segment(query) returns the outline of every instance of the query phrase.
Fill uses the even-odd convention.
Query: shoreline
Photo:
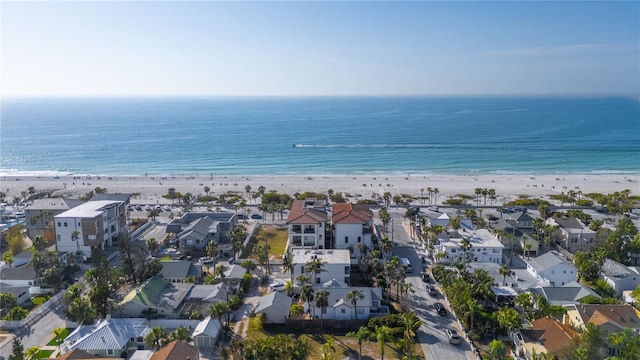
[[[638,194],[640,176],[636,174],[481,174],[456,175],[452,174],[404,174],[375,174],[326,175],[321,174],[277,175],[165,175],[129,176],[89,175],[27,176],[0,174],[0,189],[7,193],[7,198],[11,200],[32,186],[38,191],[50,191],[57,196],[77,198],[99,187],[107,189],[107,193],[122,193],[137,194],[132,199],[132,203],[145,202],[168,204],[172,202],[161,197],[171,188],[184,194],[188,192],[195,196],[206,194],[205,186],[209,188],[209,195],[219,195],[227,192],[246,193],[246,186],[251,186],[251,192],[255,192],[263,185],[266,192],[274,191],[291,195],[308,191],[326,194],[330,189],[335,193],[342,193],[353,199],[371,199],[389,192],[393,195],[406,194],[416,197],[428,197],[428,188],[439,190],[437,195],[432,192],[432,199],[438,204],[451,197],[461,194],[473,196],[476,188],[494,189],[496,198],[492,204],[502,204],[523,195],[548,199],[548,195],[565,193],[571,190],[576,192],[609,194],[616,191],[629,190],[633,193]]]

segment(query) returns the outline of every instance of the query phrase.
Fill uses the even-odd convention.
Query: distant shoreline
[[[210,195],[218,195],[230,192],[240,193],[248,199],[246,191],[248,185],[252,193],[264,186],[266,192],[274,191],[291,195],[308,191],[326,194],[330,190],[348,195],[353,201],[380,198],[385,193],[410,195],[415,198],[428,197],[431,188],[432,205],[440,205],[448,198],[462,194],[474,196],[475,188],[495,189],[495,200],[488,199],[486,204],[501,205],[522,196],[537,197],[547,199],[549,195],[572,191],[584,194],[595,192],[606,194],[630,189],[633,194],[638,194],[640,177],[636,174],[564,175],[509,174],[447,175],[440,174],[420,175],[411,174],[399,175],[378,174],[324,175],[213,175],[162,176],[154,175],[143,176],[60,176],[56,178],[49,176],[0,176],[0,189],[7,191],[9,200],[31,187],[39,191],[51,192],[56,196],[77,198],[99,187],[106,189],[108,193],[123,193],[136,194],[132,203],[149,203],[170,204],[171,201],[162,197],[170,187],[181,193],[190,193],[195,196],[204,195],[206,186]],[[429,206],[429,200],[425,199],[424,204]]]

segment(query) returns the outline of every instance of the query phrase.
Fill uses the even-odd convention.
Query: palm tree
[[[358,356],[359,360],[362,360],[362,344],[365,339],[367,340],[371,337],[371,332],[367,326],[362,326],[358,329],[357,333],[356,331],[352,331],[346,334],[346,336],[352,338],[356,338],[358,342],[359,348]]]
[[[412,359],[412,350],[416,334],[421,325],[422,325],[422,321],[416,316],[415,312],[406,312],[401,315],[402,322],[404,329],[403,334],[404,336],[405,352],[408,356],[408,359]]]
[[[214,279],[218,279],[222,280],[224,278],[224,274],[227,270],[227,267],[223,265],[215,265],[213,273]]]
[[[328,300],[329,292],[326,290],[318,290],[320,291],[316,292],[315,297],[316,307],[322,308],[321,309],[320,317],[321,323],[321,327],[323,327],[323,314],[325,310],[329,305]]]
[[[244,250],[244,246],[242,242],[243,241],[236,240],[238,241],[234,241],[233,244],[234,259],[237,260],[237,259],[242,251]]]
[[[507,264],[503,264],[500,268],[499,270],[499,274],[503,276],[503,286],[505,286],[506,280],[506,276],[510,274],[510,269],[508,265]]]
[[[360,300],[364,299],[364,294],[358,289],[353,289],[346,294],[346,300],[351,301],[354,307],[355,315],[355,320],[357,320],[357,312],[358,314],[357,307],[357,302]]]
[[[324,269],[324,264],[326,263],[322,261],[323,260],[317,258],[313,258],[305,264],[305,272],[311,273],[313,275],[313,279],[312,284],[316,284],[316,281],[317,275],[324,271],[328,271]]]
[[[460,250],[463,251],[463,263],[465,263],[465,265],[468,261],[467,255],[467,251],[471,249],[472,247],[472,245],[469,239],[467,238],[463,238],[460,242]]]
[[[230,312],[230,308],[229,303],[225,301],[220,302],[216,303],[210,307],[210,315],[218,319],[220,323],[222,323],[222,319]],[[224,330],[221,335],[222,340],[221,347],[224,350],[225,336]],[[225,327],[225,329],[228,325],[228,320]]]
[[[376,328],[375,333],[376,338],[379,345],[380,346],[381,360],[384,360],[384,356],[386,341],[389,340],[393,332],[393,331],[390,327],[386,326],[383,325]]]
[[[38,346],[33,346],[29,348],[24,352],[24,360],[36,360],[38,359],[37,355],[40,351],[40,347]]]
[[[307,283],[305,283],[301,288],[300,298],[303,302],[307,302],[307,308],[310,313],[311,309],[310,302],[313,301],[314,297],[314,290],[312,285]]]
[[[205,248],[206,254],[214,259],[218,258],[217,257],[219,252],[218,247],[218,243],[214,241],[209,241],[206,246]]]
[[[160,348],[166,340],[167,335],[165,329],[160,327],[152,327],[150,332],[145,338],[145,343],[156,350]]]
[[[287,252],[283,257],[283,272],[286,273],[288,272],[290,275],[291,282],[293,282],[293,277],[294,265],[292,259],[292,257],[288,251]]]
[[[173,341],[178,340],[186,342],[188,342],[192,341],[189,330],[182,326],[181,326],[173,332],[171,333],[170,338]]]

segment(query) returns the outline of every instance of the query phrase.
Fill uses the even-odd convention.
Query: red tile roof
[[[542,330],[543,332],[538,341],[544,346],[548,353],[552,354],[557,353],[573,345],[574,344],[573,339],[578,333],[570,327],[548,317],[544,317],[536,320],[532,324],[532,328],[535,330]]]
[[[367,205],[362,204],[358,204],[354,205],[350,203],[338,203],[333,205],[332,223],[337,224],[364,224],[372,221],[373,217],[373,213],[372,212]]]
[[[322,222],[326,222],[328,218],[326,213],[322,211],[313,208],[309,208],[305,207],[305,200],[294,200],[290,211],[287,220],[287,224],[316,224]]]

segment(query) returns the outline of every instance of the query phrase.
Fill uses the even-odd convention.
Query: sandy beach
[[[549,194],[557,194],[571,190],[585,193],[596,192],[605,194],[628,189],[634,194],[640,193],[639,176],[635,174],[631,175],[619,174],[587,175],[450,175],[329,175],[227,176],[184,175],[178,176],[103,176],[99,175],[85,176],[13,176],[5,174],[0,177],[2,191],[6,191],[10,200],[30,187],[34,187],[38,191],[52,191],[56,195],[77,198],[98,187],[105,188],[110,193],[135,193],[131,203],[171,203],[162,197],[170,187],[181,193],[190,193],[194,195],[205,195],[204,187],[208,186],[212,195],[222,194],[230,191],[244,193],[247,185],[251,187],[252,192],[263,186],[268,191],[291,194],[308,191],[326,193],[330,188],[335,193],[340,192],[352,199],[369,199],[389,191],[392,195],[407,194],[415,197],[428,196],[428,188],[438,189],[437,204],[441,204],[448,198],[459,194],[474,195],[475,188],[484,188],[495,189],[496,199],[493,204],[502,204],[524,194],[533,197],[547,198]]]

